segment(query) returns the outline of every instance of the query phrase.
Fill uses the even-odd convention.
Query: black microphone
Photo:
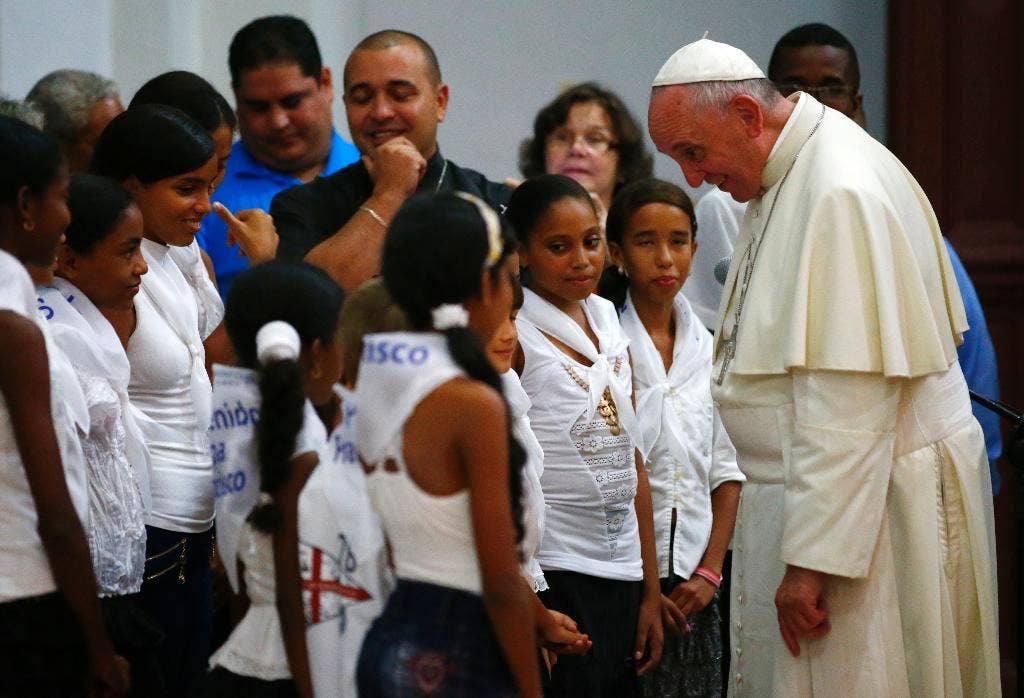
[[[714,268],[714,276],[718,283],[724,286],[725,282],[726,281],[731,263],[731,256],[727,256],[720,259],[716,264]]]

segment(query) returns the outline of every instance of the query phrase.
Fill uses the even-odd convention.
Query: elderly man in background
[[[39,80],[27,94],[26,101],[39,108],[44,114],[44,131],[58,140],[65,155],[71,172],[83,172],[88,169],[94,147],[102,131],[113,118],[124,111],[117,87],[113,81],[92,72],[68,69],[62,69],[50,73]]]
[[[41,110],[37,107],[22,101],[14,100],[0,94],[0,116],[6,116],[20,120],[42,131],[44,123],[44,117]]]
[[[704,39],[677,50],[655,77],[649,109],[649,128],[656,147],[677,161],[690,186],[713,183],[747,205],[716,327],[713,393],[748,479],[735,532],[732,598],[733,647],[731,695],[947,696],[1000,694],[991,483],[981,429],[973,415],[955,349],[966,329],[964,309],[935,217],[922,190],[896,158],[852,121],[800,91],[785,99],[742,50]]]
[[[437,141],[437,128],[445,118],[450,90],[443,82],[436,54],[427,42],[413,33],[386,29],[362,39],[349,56],[344,71],[344,98],[350,133],[363,158],[334,175],[283,192],[274,199],[271,210],[280,237],[279,258],[303,259],[324,268],[347,292],[378,273],[386,227],[402,203],[417,191],[461,190],[475,195],[500,211],[511,196],[511,189],[442,157]]]

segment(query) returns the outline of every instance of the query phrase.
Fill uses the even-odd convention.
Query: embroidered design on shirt
[[[346,611],[349,606],[372,599],[372,595],[358,584],[354,577],[358,569],[358,561],[347,539],[343,534],[339,534],[339,554],[335,556],[301,541],[299,545],[300,571],[304,612],[307,626],[338,619],[340,633],[344,633],[347,623]]]
[[[610,387],[606,387],[598,404],[598,412],[607,424],[612,436],[618,436],[621,432],[618,417],[618,411],[610,391]],[[586,392],[590,392],[590,385],[576,373],[574,369],[568,364],[561,364],[571,379]],[[618,357],[612,370],[617,376],[622,363],[622,358]]]

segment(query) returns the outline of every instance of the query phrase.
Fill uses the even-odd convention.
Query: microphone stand
[[[971,399],[1013,424],[1016,428],[1007,445],[1004,449],[1004,454],[1014,468],[1018,470],[1020,474],[1024,477],[1024,413],[1000,401],[991,399],[969,390]]]

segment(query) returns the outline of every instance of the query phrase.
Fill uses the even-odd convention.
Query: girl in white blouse
[[[541,483],[546,504],[545,531],[537,556],[550,589],[540,595],[547,607],[569,614],[594,643],[589,655],[562,657],[552,669],[550,694],[560,696],[638,696],[638,677],[658,664],[662,646],[661,607],[647,476],[636,450],[640,437],[632,402],[631,370],[627,345],[611,303],[592,295],[605,261],[605,246],[593,203],[587,192],[573,180],[560,175],[541,175],[522,184],[514,193],[506,213],[520,237],[520,260],[524,269],[525,301],[516,321],[522,353],[515,365],[531,402],[529,420],[545,455]]]
[[[131,310],[147,267],[141,255],[142,216],[132,197],[116,180],[80,173],[72,177],[69,200],[72,219],[58,257],[57,277],[48,286],[38,286],[40,311],[74,368],[86,399],[91,425],[82,442],[88,478],[90,550],[104,610],[116,649],[131,662],[134,695],[160,695],[164,687],[155,649],[162,638],[141,606],[139,594],[143,580],[146,540],[144,517],[149,495],[149,455],[128,396],[130,368],[125,349],[105,314]]]
[[[306,642],[298,533],[298,501],[302,488],[318,464],[327,441],[327,431],[317,412],[337,405],[333,389],[341,375],[341,353],[336,334],[343,293],[324,271],[309,265],[268,263],[241,273],[228,294],[225,322],[240,368],[217,365],[214,395],[216,408],[210,431],[217,472],[216,482],[218,543],[233,586],[247,596],[250,604],[245,616],[210,660],[211,670],[201,695],[211,697],[272,698],[288,696],[313,697]]]
[[[152,506],[147,514],[147,558],[142,600],[165,634],[161,655],[170,694],[184,694],[204,670],[209,651],[212,622],[211,558],[213,538],[214,493],[210,447],[207,434],[211,413],[211,382],[206,368],[202,316],[195,292],[170,254],[171,248],[191,245],[205,215],[211,211],[209,196],[218,168],[214,145],[208,133],[182,111],[160,105],[144,105],[128,110],[111,121],[101,135],[94,152],[91,171],[120,181],[134,196],[143,218],[142,254],[148,267],[132,309],[113,321],[126,342],[131,369],[129,396],[141,413],[139,423],[150,451]]]
[[[600,291],[620,309],[621,324],[630,341],[638,418],[650,476],[659,571],[663,595],[686,618],[681,628],[675,614],[665,614],[666,644],[660,667],[645,678],[645,695],[660,698],[721,695],[723,646],[716,593],[721,581],[723,563],[735,521],[741,483],[745,478],[737,467],[735,450],[725,431],[710,397],[711,338],[681,292],[697,245],[692,203],[676,185],[649,178],[626,186],[616,196],[607,220],[607,235],[611,257],[617,268],[607,270]]]

